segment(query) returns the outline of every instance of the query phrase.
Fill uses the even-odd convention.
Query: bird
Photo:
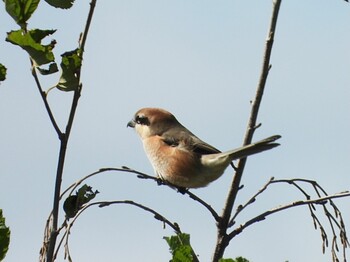
[[[223,152],[203,141],[196,136],[179,122],[173,114],[161,108],[142,108],[135,113],[133,118],[127,123],[127,127],[134,128],[141,139],[143,144],[144,150],[158,178],[173,186],[180,188],[200,188],[206,186],[220,177],[233,160],[244,158],[250,155],[274,148],[280,145],[274,142],[282,136],[275,135],[254,143],[231,150]]]

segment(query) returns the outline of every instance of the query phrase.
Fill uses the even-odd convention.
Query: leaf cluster
[[[54,29],[36,29],[28,30],[27,25],[28,21],[38,7],[40,0],[3,0],[5,3],[5,7],[7,12],[21,28],[7,33],[6,41],[18,46],[27,52],[31,59],[34,68],[38,70],[41,75],[50,75],[59,71],[53,50],[57,41],[53,39],[46,44],[42,43],[47,37],[52,35],[57,31]],[[79,77],[77,72],[79,72],[82,64],[82,53],[78,47],[72,51],[68,51],[62,54],[60,63],[61,75],[55,87],[62,91],[71,91],[78,90],[79,86]],[[46,0],[46,2],[55,7],[65,9],[70,8],[73,4],[75,0]],[[0,64],[0,82],[5,79],[6,72],[5,67]],[[41,67],[46,65],[46,68]],[[51,87],[48,91],[52,89]]]

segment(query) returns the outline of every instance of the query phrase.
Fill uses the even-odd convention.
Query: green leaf
[[[57,8],[68,9],[72,7],[74,2],[74,0],[45,0],[46,2],[52,6]]]
[[[173,258],[172,256],[171,262],[189,262],[193,261],[193,253],[192,248],[190,244],[190,235],[185,233],[180,234],[168,237],[164,237],[170,248],[170,253],[171,251]]]
[[[250,261],[245,258],[241,257],[237,257],[235,260],[235,262],[248,262]]]
[[[14,19],[17,24],[21,26],[22,29],[26,28],[26,26],[27,22],[36,9],[40,1],[41,0],[3,0],[5,3],[6,10],[9,15]]]
[[[6,79],[6,75],[7,69],[4,65],[0,63],[0,81],[4,81]]]
[[[62,60],[61,65],[62,73],[59,81],[57,85],[57,88],[62,91],[73,91],[78,89],[79,85],[78,73],[80,70],[82,64],[81,55],[81,49],[75,49],[75,50],[62,54]]]
[[[0,209],[0,260],[1,262],[4,258],[8,250],[10,239],[10,231],[9,227],[6,226],[5,222],[5,218],[4,218],[2,213],[2,209]]]
[[[8,33],[6,40],[11,43],[19,46],[28,52],[28,53],[33,60],[36,66],[38,66],[49,63],[54,62],[54,55],[52,51],[56,43],[53,39],[50,44],[46,45],[41,45],[41,40],[47,36],[52,34],[57,30],[46,30],[34,29],[36,30],[31,30],[27,32],[23,30],[12,31]]]
[[[85,204],[92,200],[99,193],[97,190],[93,191],[91,187],[85,184],[73,195],[70,195],[65,201],[63,207],[67,217],[70,218],[74,217],[84,204]]]

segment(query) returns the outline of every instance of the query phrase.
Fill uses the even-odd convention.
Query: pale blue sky
[[[162,107],[174,113],[180,121],[202,139],[222,150],[233,149],[241,144],[260,70],[264,45],[271,12],[271,1],[185,1],[135,0],[131,1],[98,1],[86,48],[82,79],[84,85],[68,150],[63,187],[102,167],[118,167],[124,165],[153,174],[138,137],[126,124],[139,108],[147,106]],[[301,177],[318,180],[330,194],[349,189],[350,181],[350,101],[350,5],[340,0],[312,0],[308,1],[282,1],[272,58],[272,65],[259,117],[262,127],[255,133],[255,140],[274,134],[282,134],[281,147],[250,158],[242,181],[245,186],[238,198],[239,205],[253,194],[272,176],[279,178]],[[29,63],[26,53],[17,47],[0,41],[0,62],[8,67],[8,78],[0,87],[0,120],[1,124],[0,147],[0,206],[12,231],[10,248],[6,261],[37,261],[45,223],[52,204],[55,171],[59,144],[30,73]],[[130,206],[115,206],[100,210],[96,208],[86,212],[74,226],[71,238],[71,251],[74,261],[168,261],[170,257],[167,246],[162,237],[173,233],[150,215]],[[206,209],[186,197],[148,181],[139,180],[133,175],[121,173],[107,173],[89,180],[88,184],[99,190],[98,200],[116,200],[131,199],[153,207],[172,221],[178,222],[184,232],[190,233],[193,246],[201,261],[210,261],[216,239],[215,223]],[[320,232],[315,231],[306,207],[301,207],[269,217],[266,221],[253,225],[232,241],[224,257],[244,256],[252,262],[280,261],[331,261],[331,253],[322,254]],[[88,11],[88,1],[77,1],[71,11],[53,10],[43,0],[39,9],[30,21],[29,28],[58,29],[54,37],[57,41],[56,55],[75,48]],[[239,223],[269,208],[302,198],[294,189],[286,186],[273,186],[255,205],[243,213]],[[229,169],[223,177],[206,188],[193,191],[221,212],[233,173]],[[61,126],[65,123],[70,101],[70,94],[52,91],[49,98]],[[1,39],[6,38],[6,32],[18,28],[1,7]],[[350,199],[336,200],[343,213],[346,224],[350,227]],[[49,88],[57,79],[42,79]]]

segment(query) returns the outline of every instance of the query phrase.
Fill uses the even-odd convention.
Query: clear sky
[[[86,48],[82,75],[83,89],[69,145],[63,181],[64,188],[80,178],[102,167],[119,167],[123,165],[151,174],[153,171],[143,151],[141,143],[134,131],[125,127],[137,109],[146,106],[161,107],[173,112],[180,121],[202,139],[222,150],[232,149],[241,145],[250,109],[249,102],[254,96],[262,61],[262,56],[271,10],[271,1],[260,0],[246,1],[188,1],[134,0],[130,1],[98,1]],[[282,135],[280,148],[249,158],[242,183],[246,186],[240,193],[237,204],[243,203],[259,189],[271,176],[278,178],[304,178],[317,180],[330,194],[350,189],[350,182],[350,5],[341,0],[311,0],[307,1],[282,1],[272,57],[272,65],[259,116],[262,125],[255,134],[254,141],[275,134]],[[8,69],[7,80],[0,85],[0,206],[12,231],[10,248],[6,261],[37,261],[45,224],[52,205],[54,180],[59,144],[31,75],[27,54],[19,48],[3,41],[8,31],[18,28],[4,10],[3,5],[0,11],[0,60]],[[164,237],[173,234],[172,230],[142,211],[129,206],[114,206],[103,209],[90,209],[76,223],[71,234],[71,253],[74,261],[167,261],[171,258]],[[190,233],[193,246],[201,261],[210,261],[216,239],[215,222],[207,211],[189,198],[152,182],[137,179],[134,175],[122,173],[105,173],[86,182],[101,192],[96,200],[118,200],[131,199],[152,207],[179,225],[184,232]],[[307,207],[299,207],[271,216],[265,221],[253,225],[232,241],[224,257],[243,256],[253,262],[278,261],[331,261],[330,250],[322,255],[320,231],[315,231]],[[55,10],[42,1],[39,8],[28,24],[30,28],[59,29],[53,37],[57,40],[56,57],[65,51],[75,49],[89,9],[88,1],[76,1],[74,8],[68,11]],[[293,187],[275,185],[236,221],[240,223],[265,210],[303,198]],[[223,177],[206,188],[193,191],[221,212],[232,177],[232,170],[227,170]],[[61,127],[67,119],[71,95],[54,90],[48,96]],[[350,233],[350,199],[336,200],[341,209]],[[54,77],[41,80],[49,88],[58,80]]]

